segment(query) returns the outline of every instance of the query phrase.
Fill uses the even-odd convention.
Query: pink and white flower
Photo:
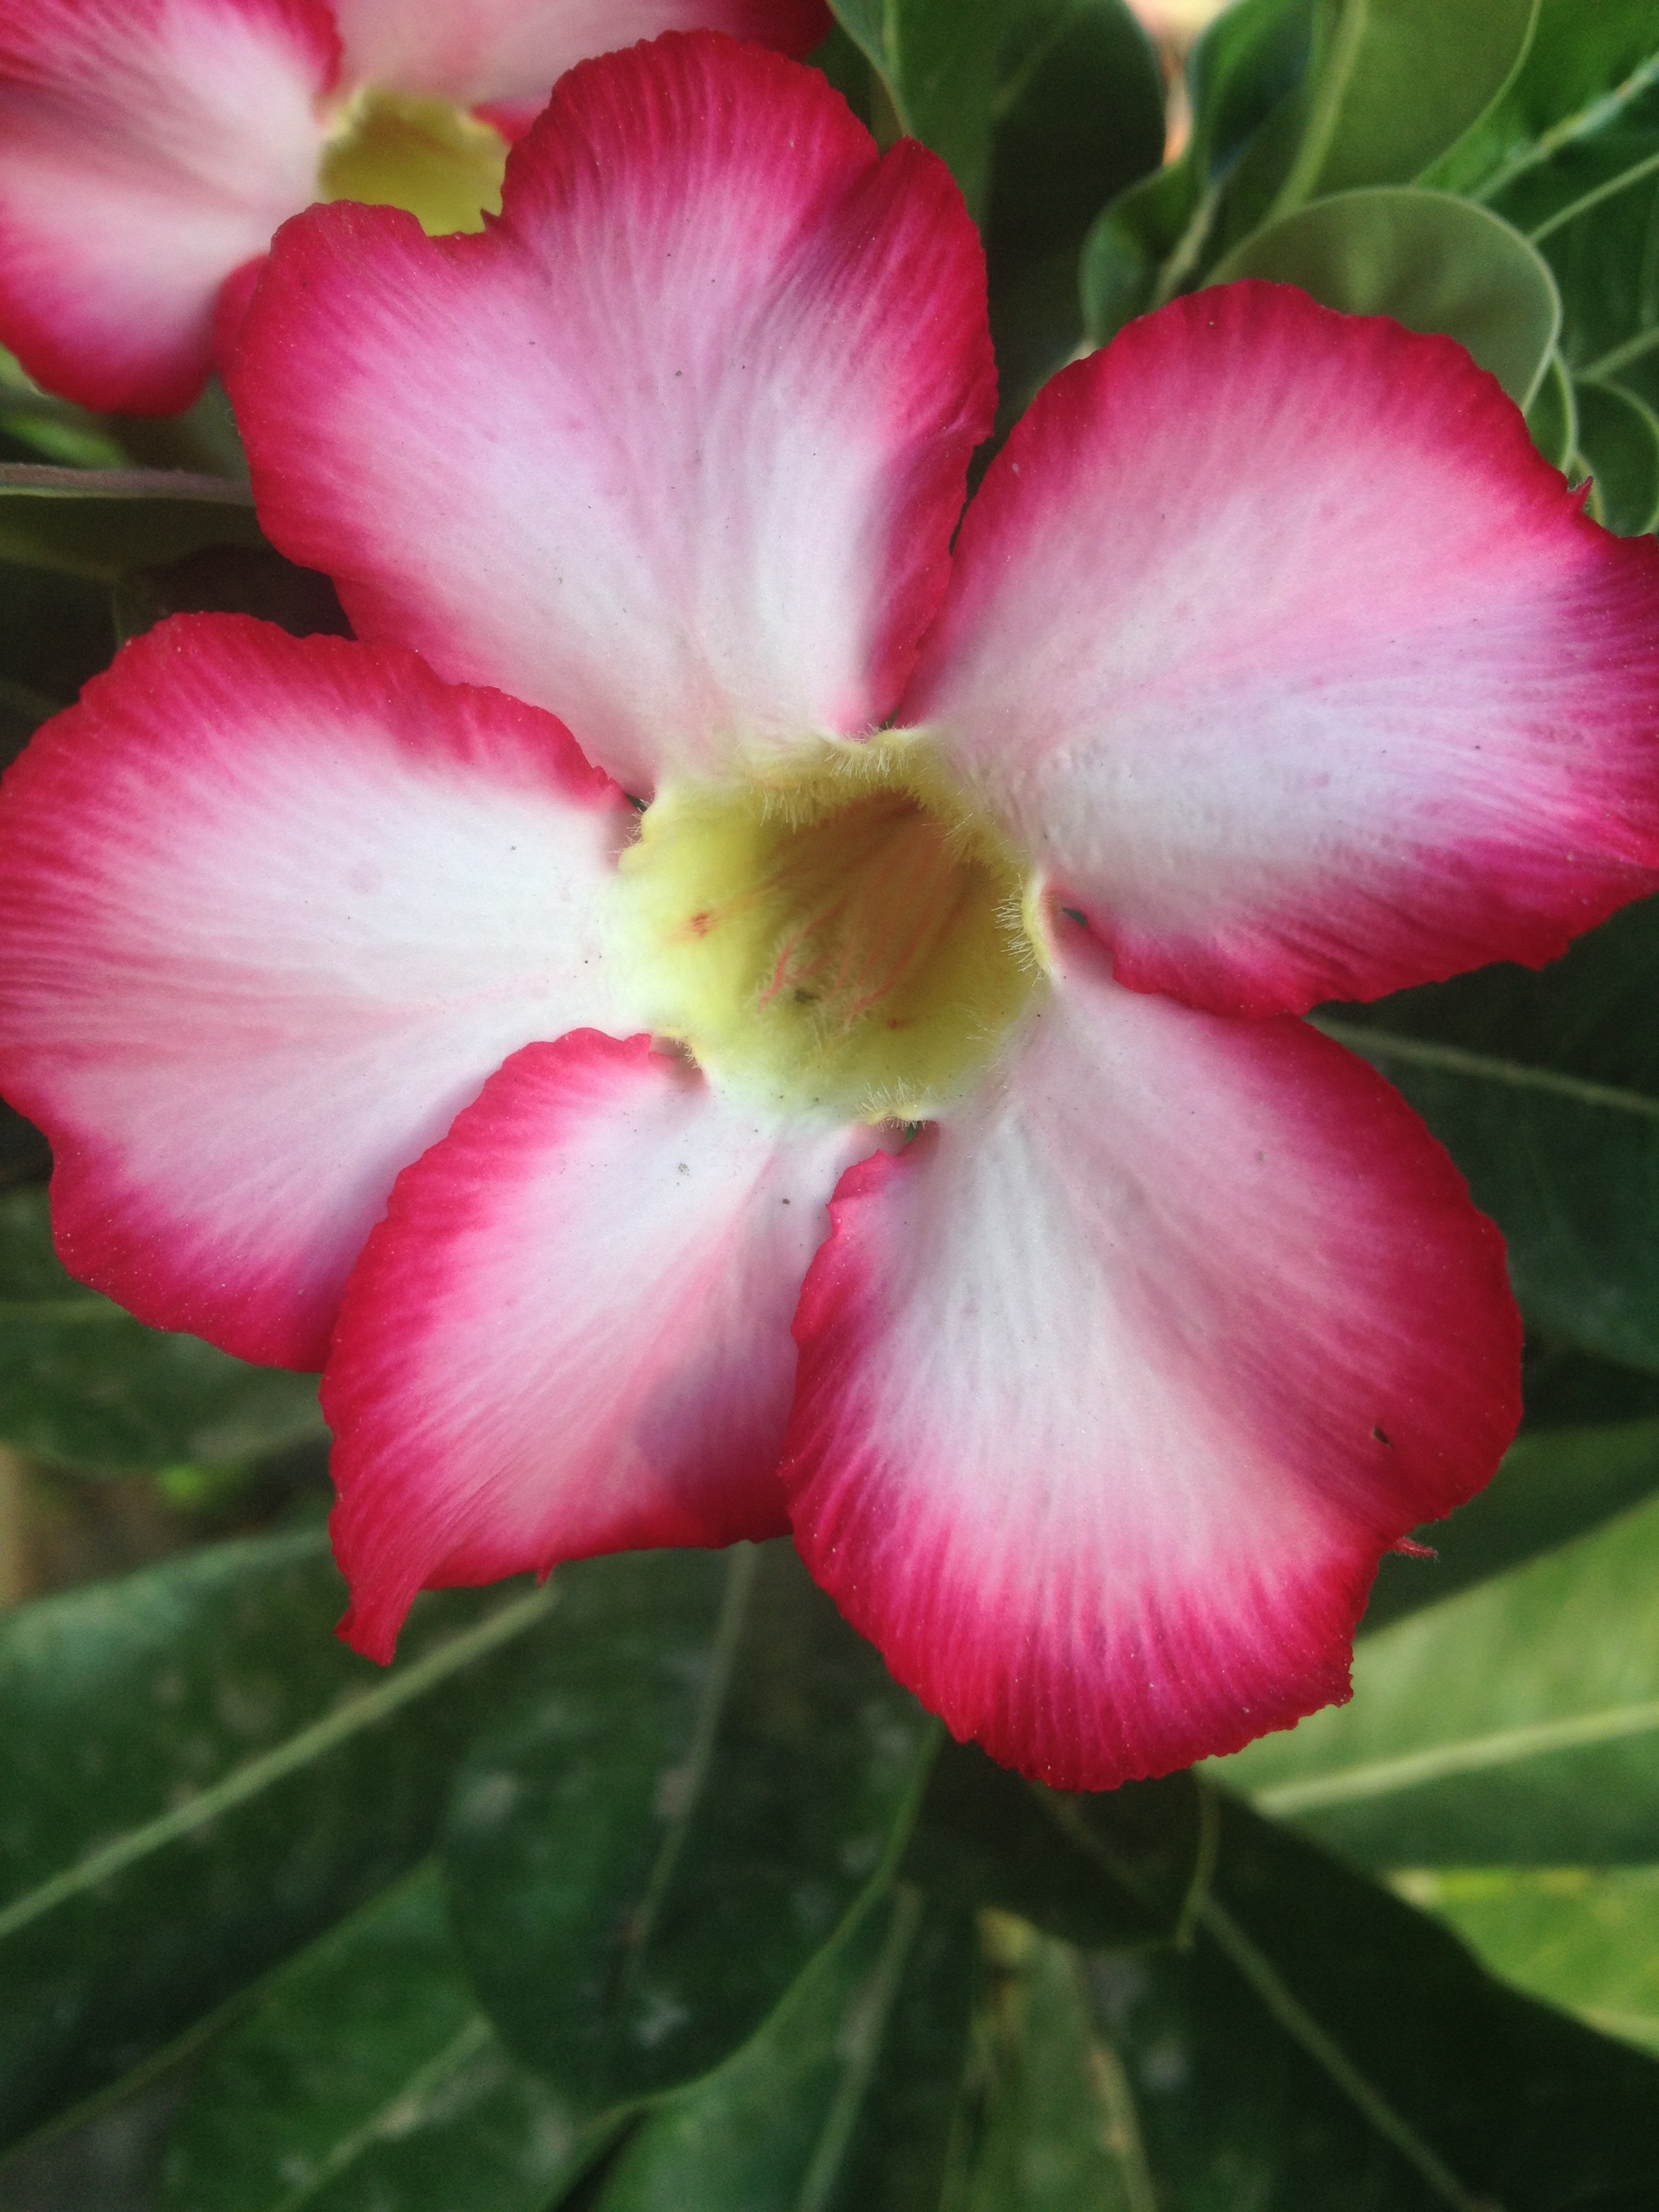
[[[0,1083],[53,1139],[59,1248],[75,1272],[160,1326],[192,1328],[247,1358],[325,1367],[354,1642],[385,1658],[414,1594],[621,1547],[793,1534],[813,1573],[951,1729],[1060,1787],[1101,1787],[1228,1749],[1345,1692],[1350,1639],[1381,1552],[1481,1486],[1516,1422],[1519,1332],[1498,1238],[1440,1150],[1381,1079],[1296,1017],[1502,957],[1536,963],[1659,878],[1659,549],[1601,532],[1460,348],[1250,283],[1181,300],[1052,382],[994,461],[954,541],[966,467],[994,400],[980,246],[945,171],[915,143],[877,149],[816,75],[704,34],[584,65],[512,155],[501,222],[482,236],[427,237],[406,214],[344,204],[284,229],[252,309],[234,383],[265,526],[292,558],[334,574],[360,641],[299,640],[234,617],[174,620],[133,644],[13,769],[0,805]]]
[[[433,230],[476,229],[495,206],[508,143],[526,130],[558,76],[580,59],[671,30],[708,27],[804,55],[830,27],[825,0],[0,0],[0,339],[41,385],[93,409],[168,414],[190,404],[231,342],[269,239],[285,219],[318,199],[355,198],[411,208]]]

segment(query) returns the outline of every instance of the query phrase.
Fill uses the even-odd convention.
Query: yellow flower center
[[[899,737],[862,744],[824,743],[811,766],[741,785],[674,784],[644,814],[640,841],[622,855],[622,898],[653,1030],[684,1044],[714,1079],[781,1109],[870,1121],[927,1119],[963,1094],[993,1059],[1014,1022],[1044,983],[1033,890],[993,830],[968,814],[918,740]]]
[[[428,235],[481,231],[484,212],[499,213],[507,143],[490,125],[449,103],[369,87],[358,91],[342,106],[324,151],[319,198],[400,207],[414,214]]]

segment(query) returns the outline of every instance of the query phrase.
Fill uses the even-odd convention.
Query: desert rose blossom
[[[93,409],[167,414],[190,404],[230,343],[268,240],[283,221],[314,201],[348,198],[410,209],[432,232],[477,229],[498,202],[507,144],[527,127],[558,76],[580,59],[670,30],[708,27],[804,55],[830,27],[825,0],[0,0],[0,338],[42,386]]]
[[[343,204],[286,227],[252,305],[234,380],[265,527],[292,557],[333,574],[362,641],[301,640],[239,618],[180,618],[139,640],[32,744],[0,796],[0,1087],[52,1138],[58,1246],[70,1268],[155,1324],[192,1329],[250,1358],[325,1367],[353,1642],[384,1659],[413,1595],[608,1550],[792,1534],[813,1574],[954,1731],[1060,1787],[1102,1787],[1229,1749],[1345,1692],[1351,1637],[1382,1551],[1488,1478],[1518,1418],[1518,1329],[1497,1234],[1399,1097],[1297,1015],[1505,957],[1536,963],[1659,877],[1659,549],[1601,532],[1459,347],[1253,283],[1180,300],[1049,384],[994,461],[953,543],[969,453],[991,422],[993,381],[979,244],[944,167],[913,143],[883,157],[819,76],[754,48],[697,34],[581,66],[509,159],[501,220],[483,235],[428,238],[405,214]]]

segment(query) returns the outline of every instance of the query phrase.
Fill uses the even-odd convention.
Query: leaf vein
[[[430,1689],[542,1620],[557,1601],[550,1583],[501,1607],[483,1621],[264,1753],[235,1768],[188,1802],[123,1834],[0,1909],[0,1942],[116,1875],[143,1858],[192,1832],[381,1722]]]

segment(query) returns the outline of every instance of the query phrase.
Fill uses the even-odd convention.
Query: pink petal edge
[[[1659,544],[1607,534],[1533,447],[1519,411],[1454,342],[1325,310],[1291,287],[1249,282],[1203,291],[1148,316],[1047,385],[994,463],[962,526],[947,598],[901,713],[933,726],[955,769],[1113,950],[1119,981],[1223,1013],[1301,1012],[1328,998],[1367,999],[1504,957],[1538,966],[1619,906],[1659,886]]]
[[[408,1607],[420,1588],[478,1583],[599,1553],[660,1546],[715,1546],[781,1533],[788,1524],[776,1471],[795,1366],[788,1325],[804,1272],[828,1224],[823,1204],[842,1170],[880,1141],[871,1128],[770,1127],[714,1091],[680,1058],[584,1031],[520,1051],[495,1075],[442,1140],[403,1173],[349,1283],[322,1394],[336,1437],[334,1545],[354,1601],[343,1632],[368,1656],[387,1661]]]
[[[830,1208],[834,1231],[809,1271],[795,1323],[801,1365],[782,1468],[798,1546],[813,1574],[925,1705],[1000,1760],[1061,1790],[1102,1790],[1232,1749],[1347,1693],[1352,1636],[1383,1548],[1468,1498],[1490,1477],[1519,1419],[1519,1328],[1497,1231],[1472,1208],[1461,1177],[1401,1101],[1370,1068],[1295,1021],[1229,1022],[1120,989],[1083,950],[1002,1081],[897,1157],[872,1159],[843,1176]]]
[[[292,558],[333,574],[359,635],[416,647],[452,680],[488,682],[557,711],[590,756],[641,797],[667,772],[722,773],[750,747],[790,747],[814,731],[862,733],[890,712],[943,590],[969,453],[989,426],[994,390],[979,241],[944,165],[911,142],[884,157],[819,74],[708,33],[672,37],[574,69],[509,162],[501,219],[481,236],[428,240],[396,210],[318,208],[281,232],[230,374],[265,529]],[[457,416],[455,392],[489,388],[489,410]]]
[[[616,853],[634,830],[634,812],[551,718],[495,694],[447,687],[412,655],[323,637],[300,640],[241,617],[177,617],[129,644],[82,700],[40,731],[0,787],[0,1090],[52,1139],[58,1249],[70,1271],[155,1327],[192,1330],[246,1358],[307,1369],[321,1366],[342,1286],[398,1170],[434,1140],[509,1052],[587,1020],[633,1028],[611,978],[603,915]]]

